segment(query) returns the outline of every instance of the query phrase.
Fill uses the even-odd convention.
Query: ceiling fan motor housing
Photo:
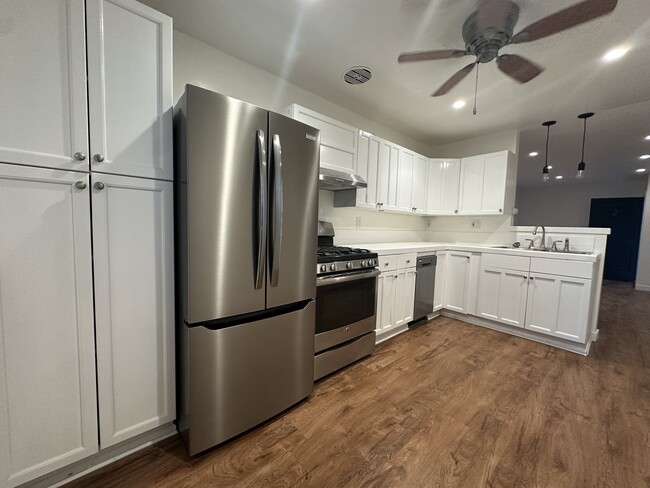
[[[468,17],[463,26],[462,33],[467,51],[475,55],[479,63],[487,63],[496,58],[500,49],[512,40],[513,32],[519,16],[519,6],[510,0],[495,1],[494,5],[483,11],[477,10]]]

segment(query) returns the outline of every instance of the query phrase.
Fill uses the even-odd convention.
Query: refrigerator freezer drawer
[[[185,328],[181,356],[181,374],[185,381],[180,400],[179,427],[191,456],[231,438],[261,423],[307,397],[313,391],[315,301],[310,301],[303,309],[266,319],[213,331],[202,326]]]

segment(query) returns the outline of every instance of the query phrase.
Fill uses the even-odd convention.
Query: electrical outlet
[[[426,222],[427,227],[430,227],[431,225],[431,221],[429,218]]]
[[[360,217],[356,217],[356,228],[361,228],[362,224],[362,218]]]
[[[476,219],[471,221],[471,228],[476,229],[480,229],[481,223],[480,219]]]

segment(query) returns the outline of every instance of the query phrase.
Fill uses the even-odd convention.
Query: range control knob
[[[353,265],[352,262],[347,262],[346,267],[348,269],[352,269]]]
[[[337,266],[333,263],[331,264],[330,264],[329,268],[331,271],[335,271],[336,267]]]
[[[327,268],[326,269],[326,265],[322,264],[324,265],[320,265],[320,270],[321,272],[325,272]]]
[[[366,267],[367,264],[365,260],[363,260],[360,262],[360,266],[362,267]]]

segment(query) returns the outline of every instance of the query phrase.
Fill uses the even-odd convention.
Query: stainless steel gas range
[[[317,282],[316,311],[315,359],[314,379],[319,379],[372,353],[375,348],[375,336],[377,276],[381,273],[377,269],[378,261],[377,254],[367,250],[333,246],[334,231],[331,223],[319,221],[318,231]]]

